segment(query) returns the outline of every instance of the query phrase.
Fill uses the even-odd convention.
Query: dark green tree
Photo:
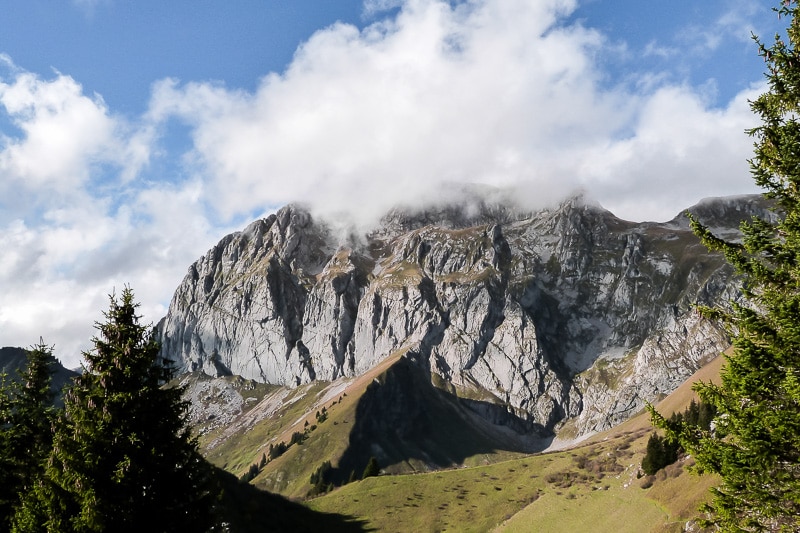
[[[700,408],[698,403],[693,399],[692,399],[690,404],[685,413],[683,417],[683,421],[688,424],[694,425],[698,425],[700,416]]]
[[[0,530],[10,529],[10,519],[19,503],[21,494],[31,489],[33,485],[44,474],[45,462],[51,451],[53,438],[52,425],[55,419],[54,396],[51,386],[55,360],[52,354],[52,348],[41,342],[26,352],[27,358],[25,368],[20,371],[19,379],[10,381],[4,378],[0,390]]]
[[[132,291],[126,287],[119,300],[112,295],[105,322],[97,324],[98,336],[93,339],[94,349],[85,353],[85,369],[66,394],[64,416],[58,421],[45,478],[26,494],[14,523],[15,531],[86,532],[136,532],[208,531],[214,528],[217,496],[211,468],[200,455],[185,422],[187,403],[181,399],[181,389],[162,386],[172,377],[172,371],[158,359],[159,346],[149,328],[140,324]]]
[[[271,460],[275,459],[285,453],[288,448],[285,442],[281,441],[277,445],[273,446],[271,443],[268,454],[270,459]]]
[[[706,430],[710,430],[715,414],[716,414],[714,406],[705,402],[700,402],[699,404],[697,425],[702,429]]]
[[[330,461],[325,461],[310,475],[310,483],[312,487],[306,495],[310,497],[327,492],[333,488],[333,485],[329,478],[332,471],[332,466]]]
[[[678,457],[679,445],[677,441],[669,438],[662,437],[654,432],[648,440],[645,456],[642,461],[642,469],[646,475],[653,475],[659,470],[677,461]]]
[[[654,432],[648,440],[645,455],[642,460],[641,466],[645,474],[649,475],[653,475],[660,469],[666,466],[663,440],[664,439]]]
[[[709,523],[725,531],[800,531],[800,51],[800,22],[797,1],[785,0],[775,11],[789,23],[785,38],[777,34],[771,46],[756,40],[767,67],[768,90],[751,103],[752,110],[760,117],[761,125],[747,132],[755,139],[755,156],[750,162],[755,182],[765,190],[764,196],[774,202],[775,217],[754,219],[742,225],[743,241],[727,242],[693,219],[693,230],[710,249],[722,252],[742,277],[744,303],[733,303],[731,309],[700,309],[706,317],[723,321],[732,337],[734,349],[723,367],[720,384],[702,383],[695,387],[702,400],[717,409],[710,429],[673,425],[653,411],[655,422],[677,435],[686,451],[695,457],[698,472],[717,474],[722,477],[710,503],[703,508]]]
[[[367,479],[365,478],[371,477],[378,476],[380,472],[380,467],[377,460],[374,456],[371,456],[364,470],[362,475],[362,479]]]
[[[5,525],[13,511],[16,495],[7,488],[12,485],[14,465],[12,454],[13,449],[10,445],[9,432],[11,428],[11,399],[10,386],[6,374],[2,373],[0,377],[0,526]]]

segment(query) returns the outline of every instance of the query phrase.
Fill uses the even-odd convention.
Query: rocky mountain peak
[[[551,208],[530,212],[508,203],[471,196],[464,202],[388,213],[379,228],[353,243],[341,245],[327,224],[315,220],[304,208],[292,205],[225,238],[194,264],[176,292],[160,330],[163,356],[177,361],[182,370],[201,370],[212,375],[232,374],[267,383],[290,385],[361,375],[390,355],[403,354],[462,397],[485,397],[541,431],[571,431],[578,435],[611,426],[673,388],[727,344],[723,331],[692,313],[694,302],[724,302],[737,294],[731,271],[720,257],[708,253],[680,220],[662,224],[625,222],[579,194]],[[765,208],[760,200],[750,197],[719,202],[696,212],[718,226],[734,231],[742,217]]]
[[[715,197],[706,198],[675,216],[668,224],[685,229],[689,229],[689,220],[686,216],[687,211],[702,221],[718,236],[725,239],[734,240],[739,236],[739,225],[754,216],[765,220],[776,222],[778,215],[774,210],[774,202],[768,201],[759,195],[739,195],[741,196]]]

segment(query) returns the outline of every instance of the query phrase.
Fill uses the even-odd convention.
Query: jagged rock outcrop
[[[201,370],[211,375],[238,375],[261,382],[290,385],[362,374],[389,355],[400,351],[464,397],[488,397],[527,423],[529,428],[549,433],[569,423],[577,435],[610,427],[677,385],[727,345],[723,331],[694,314],[692,304],[724,302],[737,296],[731,270],[719,256],[708,253],[692,234],[682,216],[665,224],[625,222],[579,196],[553,208],[531,213],[505,205],[480,205],[467,209],[452,205],[420,212],[398,211],[388,214],[381,227],[363,239],[342,245],[329,227],[292,205],[227,237],[189,268],[160,326],[163,356],[176,361],[184,371]],[[744,218],[756,213],[766,216],[764,203],[755,197],[707,201],[691,209],[730,235]]]

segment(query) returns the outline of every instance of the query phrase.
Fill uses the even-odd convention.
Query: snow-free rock
[[[728,344],[723,330],[698,316],[692,305],[723,303],[738,295],[732,272],[722,258],[705,250],[680,217],[665,223],[626,222],[578,196],[553,208],[530,212],[507,205],[449,206],[417,212],[395,211],[386,216],[383,225],[362,239],[342,244],[332,230],[298,206],[290,206],[225,238],[189,268],[160,326],[163,356],[176,361],[183,371],[201,370],[212,376],[236,375],[261,382],[293,386],[314,381],[361,375],[392,353],[403,352],[462,397],[488,397],[533,429],[551,433],[569,424],[577,435],[608,428],[675,388],[698,367],[715,356]],[[764,204],[757,196],[707,201],[691,209],[730,236],[741,220],[756,213],[767,217]]]

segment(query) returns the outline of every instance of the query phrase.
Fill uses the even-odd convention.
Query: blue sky
[[[665,220],[704,197],[755,192],[745,164],[753,143],[742,132],[756,124],[746,102],[763,90],[763,64],[749,35],[752,31],[768,39],[783,26],[766,2],[752,0],[644,2],[628,0],[467,0],[349,0],[237,1],[9,0],[0,9],[0,285],[0,345],[31,345],[41,336],[67,364],[76,365],[79,351],[86,348],[109,292],[130,282],[141,302],[145,320],[158,321],[188,266],[224,235],[292,200],[307,203],[317,215],[366,228],[394,203],[417,205],[435,200],[457,183],[484,183],[514,191],[515,198],[535,208],[582,189],[624,219]]]
[[[362,5],[360,1],[340,0],[333,2],[301,0],[284,1],[244,0],[225,2],[176,0],[168,2],[107,0],[83,1],[13,0],[4,5],[0,48],[21,67],[47,76],[55,69],[78,80],[87,93],[100,93],[113,110],[126,113],[142,113],[148,105],[151,83],[167,76],[187,80],[218,80],[231,87],[253,90],[259,78],[268,72],[281,70],[290,60],[297,46],[314,32],[339,20],[361,23]]]

